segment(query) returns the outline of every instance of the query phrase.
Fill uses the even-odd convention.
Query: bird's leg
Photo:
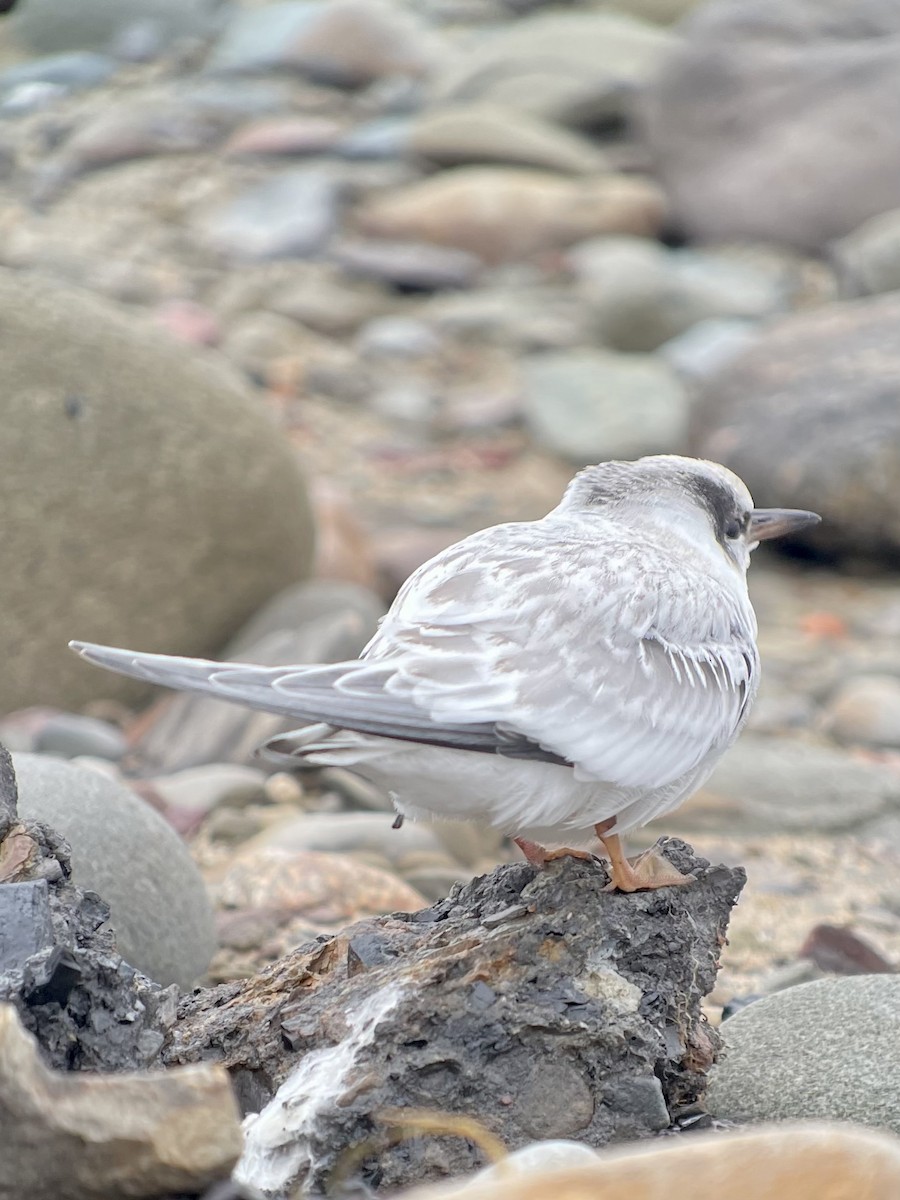
[[[610,881],[604,890],[630,892],[641,890],[651,890],[663,887],[683,885],[694,881],[694,876],[681,874],[661,853],[657,847],[653,847],[631,860],[625,858],[619,835],[607,833],[616,818],[595,825],[595,830],[610,859]]]
[[[590,852],[569,848],[563,848],[552,851],[548,851],[540,845],[525,838],[517,837],[512,840],[519,848],[528,862],[539,870],[544,869],[549,861],[565,857],[593,860],[594,856]]]

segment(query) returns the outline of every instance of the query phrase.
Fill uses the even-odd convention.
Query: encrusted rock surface
[[[605,872],[598,863],[562,859],[540,874],[526,864],[505,866],[458,889],[427,910],[366,920],[301,948],[250,980],[222,985],[185,998],[165,1057],[169,1063],[216,1061],[230,1069],[244,1110],[261,1112],[250,1126],[237,1177],[273,1197],[323,1188],[346,1152],[355,1147],[362,1179],[385,1189],[470,1170],[481,1162],[479,1151],[462,1137],[442,1137],[392,1143],[380,1114],[397,1107],[476,1116],[513,1150],[538,1137],[574,1136],[591,1146],[649,1136],[668,1125],[673,1112],[700,1099],[720,1042],[699,1011],[702,997],[712,988],[729,915],[744,882],[743,870],[711,866],[677,839],[668,839],[664,851],[679,868],[698,877],[690,886],[628,895],[604,893]]]

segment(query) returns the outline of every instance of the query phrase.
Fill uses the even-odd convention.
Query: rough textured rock
[[[837,304],[782,319],[762,334],[747,351],[706,382],[693,413],[693,452],[728,465],[746,481],[758,505],[809,508],[823,515],[822,524],[803,536],[803,543],[822,552],[895,561],[900,559],[900,363],[896,339],[900,297],[891,295]]]
[[[0,450],[0,500],[3,510],[3,556],[8,565],[0,583],[1,712],[42,702],[74,708],[97,696],[136,697],[142,692],[114,676],[89,669],[66,649],[71,637],[187,654],[214,652],[270,595],[306,573],[312,554],[310,520],[303,482],[290,452],[265,413],[218,361],[182,346],[85,292],[0,270],[0,362],[4,380]]]
[[[726,1051],[712,1078],[709,1102],[711,1111],[724,1118],[747,1121],[823,1118],[849,1121],[900,1132],[900,976],[879,974],[819,980],[782,991],[747,1006],[721,1026]]]
[[[387,1145],[375,1114],[387,1107],[426,1108],[477,1116],[512,1149],[538,1137],[575,1136],[590,1145],[649,1135],[669,1125],[671,1110],[698,1101],[719,1040],[700,1015],[700,999],[712,987],[729,914],[743,883],[744,873],[696,860],[685,844],[671,840],[664,850],[679,867],[698,875],[692,886],[625,896],[601,891],[606,875],[600,864],[564,859],[538,874],[528,865],[505,866],[455,891],[429,910],[368,920],[290,954],[252,980],[219,986],[184,1000],[167,1061],[220,1061],[231,1070],[245,1110],[262,1110],[249,1129],[238,1176],[271,1196],[284,1196],[299,1183],[307,1190],[320,1188],[344,1149],[364,1142],[373,1148],[362,1166],[363,1178],[387,1188],[473,1167],[480,1157],[470,1144],[448,1139]]]
[[[13,1005],[26,1028],[38,1038],[46,1060],[54,1067],[72,1070],[119,1070],[147,1066],[157,1061],[165,1033],[174,1020],[176,997],[134,970],[115,953],[114,934],[106,926],[110,909],[95,893],[86,892],[72,883],[68,844],[45,825],[24,819],[12,825],[0,842],[0,893],[4,912],[3,957],[0,961],[0,1000]]]
[[[384,605],[372,592],[353,584],[315,581],[286,589],[261,609],[222,652],[225,661],[245,661],[272,666],[296,663],[340,661],[355,658],[375,632]],[[210,762],[260,763],[256,753],[262,742],[296,724],[278,715],[255,711],[208,697],[182,694],[172,697],[135,747],[136,756],[145,768],[164,773]]]
[[[509,168],[460,167],[367,201],[356,214],[362,232],[379,237],[432,242],[472,252],[487,262],[498,263],[525,257],[543,250],[559,249],[591,236],[606,233],[655,234],[663,216],[663,200],[655,185],[639,178],[613,174],[582,180],[569,180],[550,173]]]
[[[42,1061],[37,1042],[25,1031],[12,1005],[0,1003],[0,1169],[0,1196],[56,1197],[60,1200],[104,1200],[113,1195],[154,1197],[173,1192],[194,1192],[225,1177],[241,1151],[241,1136],[237,1111],[226,1071],[213,1065],[186,1067],[164,1072],[109,1075],[54,1073]]]
[[[689,1181],[691,1200],[826,1200],[894,1200],[900,1189],[900,1142],[892,1136],[823,1123],[668,1140],[662,1143],[603,1154],[594,1162],[582,1162],[583,1146],[573,1145],[568,1166],[562,1162],[560,1152],[542,1164],[540,1142],[465,1181],[419,1189],[404,1194],[404,1200],[539,1200],[562,1195],[571,1200],[651,1200],[678,1193],[677,1181]]]
[[[19,785],[20,816],[45,822],[66,838],[71,847],[72,873],[75,883],[101,895],[110,908],[118,951],[132,966],[163,985],[175,982],[187,989],[206,968],[214,947],[213,916],[202,878],[183,843],[171,826],[130,790],[99,772],[49,757],[21,754],[13,757]]]
[[[856,228],[865,219],[900,205],[900,130],[893,116],[900,101],[900,80],[896,68],[900,34],[900,10],[889,0],[861,0],[849,7],[841,0],[718,0],[700,7],[680,28],[685,40],[670,56],[645,96],[645,131],[678,226],[691,237],[709,240],[767,240],[816,249]]]

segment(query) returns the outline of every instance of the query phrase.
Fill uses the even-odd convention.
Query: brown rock
[[[193,1194],[226,1177],[241,1151],[239,1114],[225,1069],[209,1063],[154,1073],[97,1074],[52,1072],[41,1060],[36,1040],[24,1030],[12,1005],[0,1004],[0,1183],[2,1196],[54,1197],[58,1200],[107,1200],[109,1196],[154,1197],[175,1192]]]
[[[422,240],[469,251],[492,263],[521,259],[543,251],[559,249],[591,236],[606,233],[656,234],[661,224],[664,206],[661,192],[648,180],[612,174],[574,182],[545,172],[494,168],[457,168],[369,201],[356,214],[360,228],[369,235],[404,240]]]

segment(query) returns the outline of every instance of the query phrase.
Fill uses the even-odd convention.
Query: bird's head
[[[585,468],[571,482],[556,512],[601,512],[630,524],[650,524],[683,534],[701,544],[718,548],[733,566],[745,573],[751,552],[762,541],[794,533],[821,521],[817,514],[803,510],[755,508],[749,490],[739,477],[722,465],[705,460],[671,455],[654,455],[631,461],[611,461]]]

